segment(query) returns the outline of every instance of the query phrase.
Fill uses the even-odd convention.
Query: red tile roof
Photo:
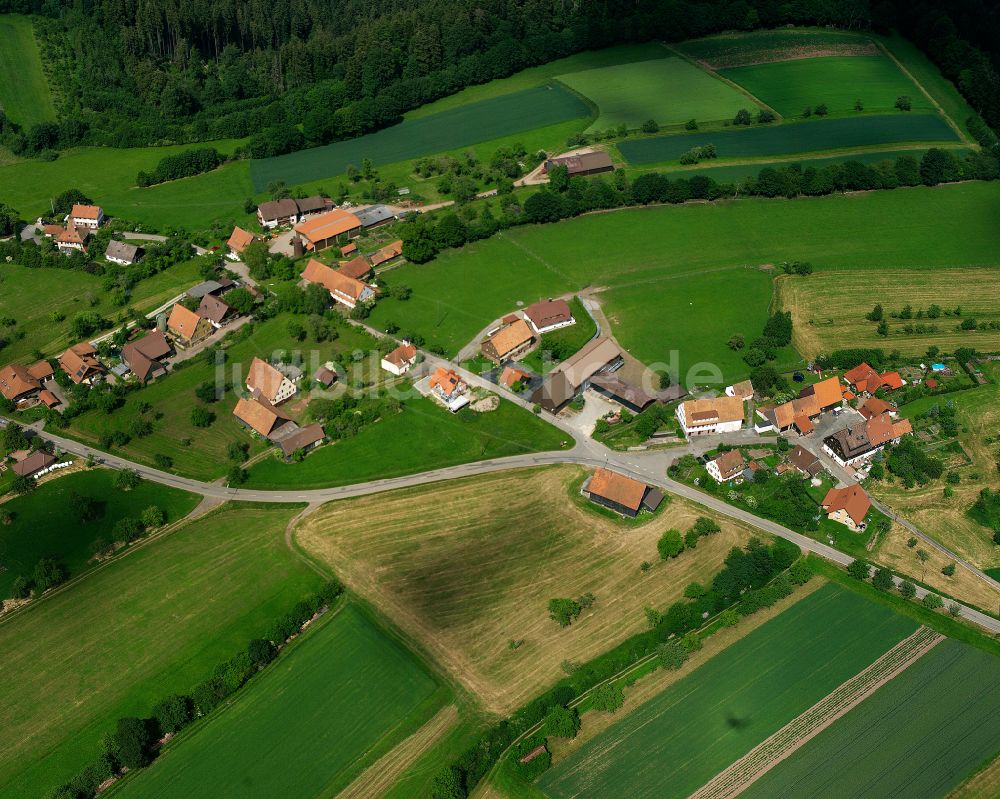
[[[246,247],[256,239],[253,234],[237,226],[235,227],[231,236],[226,244],[236,253],[241,253]]]
[[[860,525],[864,520],[871,507],[871,503],[865,491],[859,486],[855,484],[844,488],[831,488],[822,502],[822,507],[830,514],[844,509],[856,525]]]
[[[637,512],[648,487],[646,484],[609,470],[601,468],[596,470],[591,479],[587,490],[592,495],[596,495]]]
[[[305,237],[309,243],[314,244],[359,229],[362,222],[352,213],[339,209],[335,209],[302,222],[295,226],[295,230]]]

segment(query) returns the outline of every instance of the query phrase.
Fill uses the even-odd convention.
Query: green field
[[[571,753],[543,776],[539,785],[551,797],[686,797],[735,760],[860,671],[917,628],[915,623],[836,585],[829,583],[742,639]]]
[[[947,639],[837,722],[803,746],[740,795],[746,799],[766,799],[777,796],[815,797],[826,796],[905,796],[914,799],[939,799],[1000,750],[1000,732],[995,721],[1000,715],[1000,659],[952,640]]]
[[[802,28],[726,33],[688,41],[676,45],[676,49],[689,57],[702,61],[716,69],[806,57],[815,52],[833,53],[874,52],[875,49],[869,36],[856,33],[815,28]]]
[[[487,324],[523,302],[580,290],[586,285],[611,287],[597,296],[607,306],[616,338],[636,357],[648,363],[667,361],[672,349],[681,349],[681,365],[705,359],[722,365],[724,377],[746,374],[740,358],[725,345],[731,335],[740,331],[756,337],[764,322],[771,295],[769,275],[756,267],[788,260],[808,260],[818,267],[995,265],[1000,236],[995,220],[1000,212],[1000,184],[969,183],[930,189],[922,188],[786,201],[751,200],[617,211],[587,216],[550,225],[521,227],[441,255],[428,265],[405,265],[385,275],[386,282],[410,286],[414,293],[409,301],[386,300],[377,305],[371,321],[379,327],[392,320],[404,330],[415,330],[453,355]],[[964,230],[961,238],[944,240],[938,233],[941,224]],[[722,296],[740,296],[740,303],[720,303]]]
[[[226,799],[248,799],[280,796],[290,799],[332,796],[366,766],[423,723],[447,699],[447,693],[402,644],[382,630],[357,606],[348,605],[310,632],[222,711],[169,746],[152,766],[127,783],[114,795],[163,799],[198,795]]]
[[[693,118],[703,121],[718,121],[731,119],[740,108],[753,107],[753,103],[741,92],[685,60],[677,57],[662,57],[658,59],[604,67],[559,76],[559,80],[597,105],[600,114],[589,130],[602,130],[623,124],[634,130],[650,119],[662,124],[679,124]]]
[[[120,716],[147,714],[155,703],[170,693],[189,690],[210,675],[216,664],[234,655],[297,601],[318,588],[322,578],[291,553],[284,542],[284,528],[298,509],[278,506],[226,508],[135,551],[75,585],[0,624],[0,642],[4,655],[4,676],[0,690],[0,798],[43,797],[100,753],[100,741]]]
[[[476,461],[557,449],[568,436],[513,403],[503,401],[496,411],[478,414],[468,409],[453,415],[428,398],[416,397],[404,401],[404,410],[365,429],[358,435],[319,449],[299,463],[286,463],[276,458],[267,458],[251,468],[247,487],[272,489],[313,488],[348,484],[421,472]]]
[[[805,108],[825,104],[831,113],[854,112],[856,100],[861,100],[865,111],[892,111],[897,97],[905,95],[910,97],[914,111],[930,111],[933,105],[911,80],[904,75],[889,57],[881,55],[809,58],[754,65],[721,70],[720,74],[745,88],[785,116],[801,115]]]
[[[134,490],[125,493],[114,488],[115,473],[104,468],[72,473],[47,481],[29,494],[11,499],[2,506],[15,514],[13,524],[0,526],[0,597],[10,597],[9,590],[16,576],[20,575],[30,579],[33,568],[40,558],[50,557],[60,561],[66,566],[71,576],[75,576],[87,566],[91,556],[91,544],[100,538],[110,543],[113,526],[120,518],[138,518],[145,508],[155,505],[165,512],[168,522],[183,519],[198,503],[200,498],[181,490],[144,481]],[[103,515],[94,521],[82,523],[75,517],[71,503],[72,494],[94,498],[103,506]]]
[[[550,84],[461,106],[435,114],[407,121],[365,136],[273,158],[252,161],[251,176],[255,190],[261,191],[274,181],[284,181],[289,185],[343,174],[348,164],[360,165],[363,159],[369,158],[376,166],[414,158],[566,121],[589,116],[590,110],[577,96],[555,84]]]
[[[825,119],[819,119],[739,130],[715,131],[653,137],[621,141],[617,146],[624,158],[636,166],[679,160],[681,155],[695,147],[714,144],[719,158],[751,158],[912,142],[953,142],[958,140],[957,135],[940,116],[926,114],[871,115]]]
[[[8,118],[27,128],[36,123],[56,120],[56,115],[48,84],[43,72],[40,54],[34,35],[30,18],[17,15],[2,15],[0,19],[0,107]]]

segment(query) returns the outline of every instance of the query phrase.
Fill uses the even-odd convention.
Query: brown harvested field
[[[1000,794],[1000,758],[998,758],[949,794],[947,799],[996,799]]]
[[[979,323],[1000,320],[1000,268],[955,267],[938,269],[888,269],[820,271],[805,278],[781,276],[776,279],[776,300],[781,309],[791,311],[794,327],[793,344],[802,355],[808,358],[839,348],[864,347],[881,347],[887,350],[896,349],[905,354],[923,354],[932,344],[947,352],[962,346],[974,347],[984,351],[994,351],[1000,344],[1000,330],[963,331],[956,329],[962,319],[976,318]],[[904,320],[890,318],[889,313],[899,311],[909,303],[915,313],[934,304],[950,310],[961,306],[962,317],[949,316]],[[890,333],[886,339],[878,335],[876,324],[865,318],[876,302],[883,304]],[[905,334],[901,330],[905,324],[937,325],[937,332]]]
[[[941,569],[953,561],[922,542],[911,548],[906,545],[912,534],[895,522],[889,533],[883,540],[878,551],[876,560],[900,574],[907,575],[922,582],[931,588],[989,611],[994,611],[1000,603],[1000,593],[990,588],[985,581],[964,567],[959,566],[951,577],[942,574]],[[926,564],[921,563],[916,553],[923,548],[930,557]],[[931,532],[919,524],[912,513],[906,516],[926,532]],[[937,493],[942,493],[939,487]]]
[[[563,466],[500,473],[328,504],[303,522],[295,533],[297,544],[335,571],[351,589],[366,598],[432,655],[492,711],[507,713],[561,677],[563,661],[585,661],[645,627],[644,605],[664,608],[679,598],[689,581],[707,581],[720,567],[728,550],[752,537],[749,530],[727,519],[718,519],[724,531],[701,540],[697,548],[667,562],[658,562],[656,541],[667,528],[687,529],[704,511],[675,498],[649,523],[632,528],[578,506],[570,496],[571,485],[584,473],[580,467]],[[597,602],[566,630],[548,618],[547,603],[552,597],[579,597],[590,591]],[[639,568],[646,559],[656,565],[644,575]],[[524,641],[514,650],[507,643]]]

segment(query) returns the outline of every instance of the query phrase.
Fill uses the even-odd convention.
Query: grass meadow
[[[187,691],[209,676],[217,663],[234,655],[302,597],[317,589],[322,579],[284,546],[284,529],[298,509],[280,506],[227,506],[99,569],[81,581],[0,624],[0,645],[6,654],[0,693],[0,798],[43,797],[100,753],[100,740],[121,716],[147,714],[155,703],[172,692]]]
[[[707,360],[719,363],[726,379],[747,373],[740,359],[725,345],[731,335],[741,332],[753,339],[763,326],[771,299],[770,274],[757,267],[789,260],[810,260],[819,272],[830,268],[909,267],[929,268],[995,264],[1000,238],[995,221],[1000,211],[1000,184],[968,183],[958,185],[791,200],[750,200],[628,210],[593,215],[542,226],[524,226],[441,255],[428,265],[405,265],[384,275],[387,283],[409,285],[414,291],[409,301],[386,300],[378,304],[371,318],[376,327],[393,320],[404,331],[418,331],[453,355],[488,323],[524,302],[590,287],[608,287],[598,296],[607,307],[617,339],[636,357],[647,363],[667,361],[672,350],[679,348],[681,365]],[[963,231],[962,237],[941,237],[941,226]]]
[[[276,796],[300,799],[334,795],[360,771],[429,718],[448,699],[448,693],[405,646],[380,628],[358,605],[348,604],[319,622],[226,707],[170,744],[151,767],[126,782],[115,796],[154,799],[208,795],[222,799],[263,799]]]
[[[261,191],[274,181],[283,181],[290,185],[344,173],[348,164],[359,166],[366,157],[377,166],[427,155],[479,142],[589,116],[591,111],[576,95],[555,84],[549,84],[460,106],[435,114],[410,120],[365,136],[272,158],[252,161],[251,176],[254,189]]]
[[[813,119],[768,126],[757,126],[742,130],[710,131],[624,140],[617,144],[618,150],[627,161],[638,166],[677,161],[681,155],[695,147],[714,144],[720,159],[753,158],[914,142],[933,142],[950,143],[958,140],[954,131],[940,116],[928,114],[904,114],[900,112],[894,115],[864,115],[826,119]]]
[[[655,541],[670,526],[686,531],[704,511],[675,497],[651,520],[632,526],[596,513],[574,501],[584,472],[580,467],[561,466],[491,474],[330,503],[303,521],[295,532],[296,544],[319,561],[332,567],[350,588],[381,611],[434,656],[451,675],[475,694],[489,711],[509,712],[564,675],[560,665],[567,659],[583,662],[647,627],[643,606],[663,608],[679,598],[686,583],[711,579],[731,547],[745,543],[751,533],[728,518],[718,518],[723,532],[701,540],[696,549],[664,563],[659,561]],[[547,602],[554,596],[580,596],[589,591],[596,595],[595,605],[568,629],[561,629],[548,617]],[[639,566],[646,560],[656,564],[644,574]]]
[[[703,62],[713,69],[718,69],[815,57],[822,55],[874,54],[877,50],[869,36],[850,32],[803,28],[726,33],[687,41],[675,47],[689,57]]]
[[[781,795],[818,796],[905,795],[914,799],[935,799],[948,795],[952,788],[1000,750],[1000,730],[995,722],[1000,712],[1000,659],[952,640],[945,640],[890,682],[787,758],[740,795],[749,799],[763,799]]]
[[[15,514],[13,523],[0,528],[0,597],[10,597],[9,588],[18,575],[29,579],[37,561],[44,557],[54,558],[66,566],[71,576],[77,576],[90,563],[92,543],[100,539],[110,543],[114,524],[125,517],[138,518],[145,508],[154,505],[164,511],[168,523],[184,518],[198,503],[200,498],[181,490],[144,481],[132,491],[122,492],[114,487],[115,472],[104,468],[73,472],[47,480],[31,493],[11,499],[2,506]],[[75,514],[71,500],[74,494],[95,499],[103,509],[100,518],[82,523]]]
[[[931,111],[933,107],[930,101],[888,56],[879,55],[808,58],[745,66],[721,70],[720,74],[745,88],[785,116],[799,116],[805,108],[825,104],[831,113],[854,112],[856,101],[861,100],[865,111],[892,112],[897,98],[904,95],[910,97],[914,111]]]
[[[24,16],[10,14],[0,16],[0,107],[8,118],[27,128],[36,123],[56,120],[54,104],[43,70],[39,49],[34,37],[31,18]]]
[[[596,797],[609,795],[686,797],[735,760],[860,671],[917,628],[915,623],[836,585],[829,584],[810,594],[593,738],[548,771],[538,784],[549,797]]]
[[[693,118],[706,122],[730,120],[740,108],[752,106],[748,98],[736,89],[686,60],[675,57],[661,57],[654,60],[627,63],[560,75],[559,80],[594,103],[599,108],[599,117],[590,125],[590,130],[602,130],[623,124],[635,129],[651,118],[661,124],[681,124]]]

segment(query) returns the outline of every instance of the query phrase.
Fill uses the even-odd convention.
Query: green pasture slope
[[[17,15],[1,15],[0,20],[0,107],[8,118],[26,127],[37,123],[56,120],[56,115],[50,91],[43,70],[39,51],[34,35],[30,18]]]
[[[357,606],[347,605],[331,619],[323,621],[238,696],[234,703],[169,746],[152,766],[126,783],[115,796],[161,799],[199,795],[227,799],[269,799],[277,796],[294,799],[333,795],[395,742],[413,732],[442,705],[448,694],[402,644],[381,630]]]
[[[940,799],[1000,750],[1000,659],[948,638],[912,666],[782,762],[740,795],[746,799],[767,799],[778,796],[814,797],[853,796],[906,796],[910,799]]]
[[[675,57],[662,57],[657,59],[603,67],[558,76],[559,80],[597,105],[600,115],[588,130],[602,130],[623,124],[635,129],[651,118],[661,124],[679,124],[693,118],[706,122],[732,119],[737,111],[754,105],[745,95],[723,81],[683,59]]]
[[[675,45],[676,49],[691,58],[704,61],[718,69],[770,61],[777,57],[786,58],[801,54],[805,48],[833,50],[869,42],[868,36],[856,33],[815,28],[792,29],[762,30],[750,32],[725,33],[688,41]]]
[[[144,481],[135,489],[124,493],[114,487],[115,472],[105,469],[93,469],[68,474],[42,484],[33,492],[10,500],[2,506],[15,514],[13,524],[0,526],[0,597],[9,597],[11,584],[18,575],[29,578],[39,558],[50,557],[60,561],[66,566],[71,576],[75,576],[86,567],[91,555],[90,545],[100,538],[110,543],[114,524],[125,517],[138,518],[145,508],[155,505],[165,512],[168,522],[182,519],[199,503],[199,497],[181,490]],[[95,499],[102,507],[102,517],[90,522],[80,522],[74,514],[71,498],[74,494]]]
[[[736,643],[573,752],[544,775],[538,785],[552,798],[617,796],[683,798],[849,678],[858,673],[917,628],[914,622],[841,587],[829,583]]]
[[[882,54],[870,56],[843,56],[800,59],[753,65],[720,70],[720,74],[745,88],[786,116],[799,116],[806,107],[812,108],[825,103],[831,113],[853,112],[857,100],[861,100],[865,111],[892,111],[897,98],[904,95],[910,97],[914,111],[931,111],[933,107],[930,101],[890,58]]]
[[[247,488],[277,489],[314,488],[351,484],[373,479],[388,478],[476,461],[558,449],[567,436],[524,409],[504,400],[496,411],[485,413],[466,411],[453,415],[428,398],[416,397],[404,401],[404,410],[365,429],[359,435],[320,448],[299,463],[286,463],[276,458],[267,458],[251,467]]]
[[[302,506],[227,506],[145,546],[0,624],[0,647],[5,654],[0,699],[0,799],[45,797],[99,754],[102,740],[120,716],[148,714],[155,703],[171,693],[189,691],[210,675],[217,664],[235,655],[298,601],[320,586],[321,578],[289,550],[284,541],[285,527]]]
[[[958,138],[953,129],[938,115],[901,113],[896,115],[867,115],[826,119],[818,119],[738,130],[711,131],[625,140],[618,143],[618,149],[626,160],[635,165],[645,165],[678,160],[681,155],[695,147],[714,144],[720,159],[751,158],[912,142],[957,142]]]
[[[271,158],[252,161],[251,176],[255,191],[262,191],[272,182],[283,181],[289,185],[344,173],[348,164],[360,165],[366,157],[377,166],[431,154],[590,115],[590,109],[574,94],[554,83],[473,103],[412,120],[361,137]]]
[[[667,361],[672,350],[679,350],[682,365],[704,360],[717,362],[727,379],[747,374],[742,359],[725,345],[731,335],[742,332],[750,341],[763,327],[771,297],[771,274],[757,267],[787,260],[809,260],[818,268],[866,268],[995,264],[1000,242],[1000,184],[966,183],[957,185],[794,200],[748,200],[614,211],[546,225],[520,227],[442,255],[426,265],[405,265],[384,275],[387,283],[412,287],[410,301],[382,300],[372,314],[372,323],[380,327],[390,321],[420,333],[453,355],[490,321],[524,303],[592,286],[609,288],[598,295],[613,324],[615,336],[634,356],[647,363]],[[938,232],[943,225],[962,231],[962,237],[943,239]]]

